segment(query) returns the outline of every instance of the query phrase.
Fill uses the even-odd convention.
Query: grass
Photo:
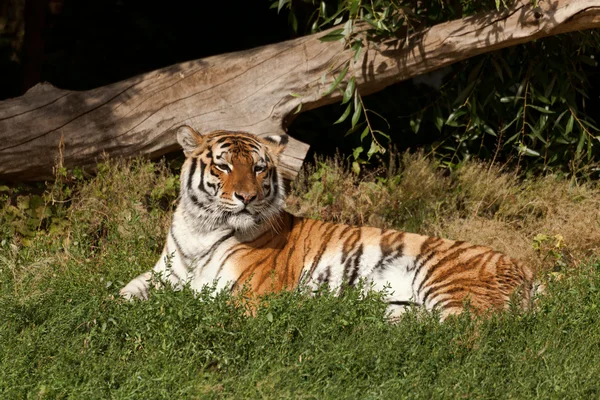
[[[4,191],[0,231],[0,396],[7,399],[36,398],[362,398],[595,398],[600,396],[600,365],[596,360],[600,350],[600,261],[599,187],[597,183],[576,184],[553,176],[523,180],[493,167],[472,162],[447,175],[439,171],[432,162],[418,155],[395,158],[395,166],[357,179],[338,161],[319,161],[295,183],[287,205],[290,210],[330,220],[393,227],[493,244],[510,254],[534,262],[547,282],[546,292],[532,311],[511,310],[481,320],[465,315],[440,323],[435,316],[412,310],[397,324],[387,324],[379,293],[348,290],[340,299],[325,291],[312,298],[296,291],[269,296],[252,318],[225,293],[160,290],[144,302],[125,303],[118,299],[118,290],[137,273],[149,269],[158,257],[177,193],[177,178],[165,164],[142,161],[102,164],[96,177],[85,180],[65,174],[41,194],[44,209],[34,201],[35,212],[23,205],[30,192],[12,187]]]

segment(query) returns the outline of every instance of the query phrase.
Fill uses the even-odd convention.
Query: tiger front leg
[[[147,301],[151,285],[156,289],[163,287],[164,283],[168,283],[177,290],[182,288],[181,272],[177,273],[175,269],[180,270],[184,269],[178,256],[174,253],[168,254],[165,250],[152,270],[144,273],[131,280],[127,285],[120,290],[120,296],[127,300],[135,298]]]
[[[119,292],[120,296],[127,300],[131,300],[134,298],[138,298],[142,300],[148,300],[148,293],[152,278],[152,270],[142,274],[132,280],[124,287]]]

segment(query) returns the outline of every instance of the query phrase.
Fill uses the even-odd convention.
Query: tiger
[[[528,305],[532,298],[534,270],[522,263],[488,247],[464,242],[394,230],[371,227],[357,227],[295,216],[284,210],[285,188],[278,161],[289,139],[287,135],[259,137],[246,132],[220,130],[202,135],[187,124],[176,129],[177,140],[186,157],[180,172],[180,193],[162,253],[153,269],[136,277],[120,290],[120,295],[126,299],[148,299],[149,290],[156,275],[177,290],[187,285],[194,291],[200,291],[206,285],[214,285],[215,290],[237,291],[244,287],[256,296],[304,287],[315,292],[324,285],[337,293],[360,282],[367,282],[370,288],[382,291],[390,316],[399,316],[411,307],[438,311],[442,319],[462,313],[466,304],[477,313],[508,308],[515,295],[521,305]]]

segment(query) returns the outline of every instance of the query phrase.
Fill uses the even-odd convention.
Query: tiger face
[[[277,170],[278,157],[287,141],[287,136],[273,136],[263,139],[244,132],[217,131],[206,135],[201,135],[188,126],[181,126],[177,132],[177,138],[187,158],[182,168],[181,181],[181,201],[186,203],[191,215],[198,220],[197,225],[203,229],[211,230],[222,226],[238,231],[247,232],[257,228],[264,222],[270,220],[282,210],[284,197],[282,179]]]

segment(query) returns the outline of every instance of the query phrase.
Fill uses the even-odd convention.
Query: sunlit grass
[[[396,324],[387,322],[380,294],[348,290],[340,299],[325,291],[312,297],[296,291],[269,296],[253,317],[228,294],[206,291],[196,296],[188,290],[153,292],[148,301],[128,303],[118,299],[118,290],[136,274],[149,269],[159,256],[177,191],[176,175],[163,165],[142,161],[104,164],[96,178],[69,183],[72,191],[53,190],[57,201],[49,218],[59,218],[63,223],[42,220],[38,230],[25,236],[12,228],[23,221],[3,208],[0,244],[0,397],[8,399],[37,398],[393,398],[597,398],[600,394],[600,362],[600,282],[598,204],[600,189],[592,184],[578,185],[553,177],[524,180],[474,162],[451,174],[443,174],[421,156],[405,156],[397,169],[356,179],[338,163],[322,162],[296,184],[287,206],[292,210],[331,220],[393,227],[495,245],[513,256],[520,256],[547,268],[540,275],[547,282],[546,291],[531,311],[512,310],[479,320],[466,315],[440,323],[436,316],[412,309]],[[22,191],[3,198],[6,205],[15,205]]]

